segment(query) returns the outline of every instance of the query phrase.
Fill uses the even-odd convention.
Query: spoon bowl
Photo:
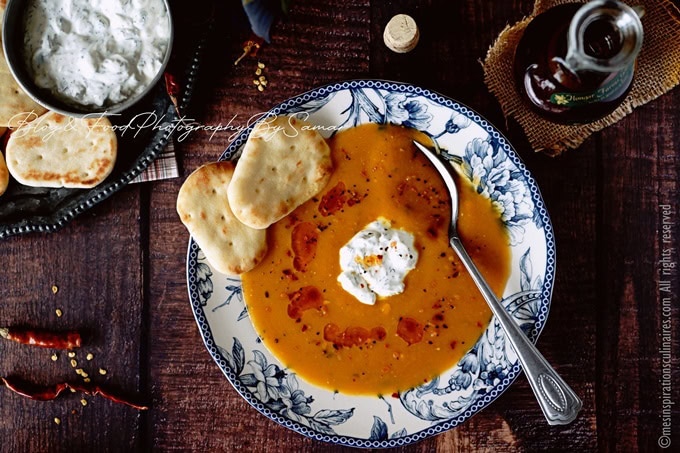
[[[510,316],[492,290],[468,254],[457,230],[458,206],[458,193],[454,178],[455,171],[452,165],[444,160],[437,144],[433,139],[435,151],[414,140],[414,144],[430,161],[440,174],[446,185],[451,199],[451,217],[449,225],[449,243],[459,257],[505,332],[507,338],[515,351],[545,417],[550,425],[562,425],[571,423],[576,417],[582,406],[581,400],[556,372]]]

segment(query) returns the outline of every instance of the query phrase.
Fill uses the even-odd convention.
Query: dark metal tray
[[[91,189],[42,188],[28,187],[11,180],[8,189],[0,198],[0,240],[15,235],[36,232],[55,232],[76,217],[114,194],[144,171],[162,152],[172,134],[179,119],[174,106],[166,92],[165,84],[162,79],[144,100],[119,115],[110,118],[118,137],[118,155],[114,169],[107,179],[96,187]],[[193,92],[203,48],[209,32],[205,30],[204,36],[193,45],[183,67],[175,67],[174,71],[183,72],[183,90],[178,97],[180,113],[186,108]]]

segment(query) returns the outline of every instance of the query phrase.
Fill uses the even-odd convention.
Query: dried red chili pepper
[[[0,337],[23,344],[46,348],[59,349],[73,349],[81,346],[81,337],[79,333],[74,331],[64,332],[52,332],[21,327],[5,327],[0,329]]]
[[[243,52],[234,62],[235,66],[239,64],[245,57],[250,56],[255,56],[264,43],[263,39],[253,34],[250,39],[243,43]]]
[[[22,396],[39,401],[50,401],[56,399],[64,390],[71,390],[93,396],[100,396],[113,402],[127,405],[139,410],[147,410],[148,406],[137,404],[115,395],[95,384],[61,383],[50,386],[41,386],[14,378],[7,378],[1,377],[2,383],[10,390]]]
[[[179,111],[178,101],[178,97],[180,93],[180,86],[176,79],[174,75],[168,72],[164,72],[164,76],[166,91],[173,105],[178,116],[178,117],[182,118]]]

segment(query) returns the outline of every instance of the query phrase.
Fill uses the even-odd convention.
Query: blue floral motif
[[[240,279],[234,278],[225,278],[229,284],[224,287],[228,293],[228,295],[225,301],[213,308],[212,311],[214,312],[220,308],[230,304],[232,299],[236,298],[239,302],[243,302],[243,298],[242,287],[240,283]],[[238,320],[242,319],[241,315]]]
[[[450,389],[454,390],[467,389],[472,382],[472,373],[478,373],[479,369],[479,362],[475,349],[473,353],[469,353],[464,356],[459,363],[459,367],[453,374],[450,383]],[[435,394],[446,393],[441,391],[435,391]]]
[[[344,445],[377,448],[401,446],[433,435],[460,424],[491,402],[513,381],[520,369],[514,351],[508,345],[503,331],[495,321],[491,323],[470,351],[448,372],[423,385],[400,394],[398,400],[350,397],[316,388],[298,378],[267,352],[248,319],[239,282],[213,273],[197,245],[192,240],[187,268],[192,307],[206,345],[220,367],[244,398],[270,419],[312,438]],[[464,106],[429,91],[408,85],[381,81],[347,81],[314,90],[283,102],[267,114],[309,114],[309,121],[331,127],[322,133],[327,136],[347,127],[369,123],[402,125],[417,128],[435,138],[442,146],[443,154],[480,193],[488,197],[500,211],[510,232],[514,267],[518,263],[519,275],[513,271],[511,286],[520,290],[502,301],[505,308],[531,339],[535,339],[547,316],[554,277],[554,243],[547,215],[535,183],[511,148],[491,125]],[[235,138],[220,159],[232,159],[247,141],[248,130]],[[224,335],[234,340],[230,351],[217,344],[225,341]]]
[[[304,391],[300,389],[297,377],[292,373],[288,373],[275,364],[269,364],[264,353],[258,350],[253,350],[253,360],[246,362],[252,371],[252,373],[243,374],[243,348],[238,339],[234,338],[232,353],[227,352],[223,347],[218,349],[232,368],[239,376],[241,383],[252,390],[254,396],[271,410],[289,419],[326,434],[335,434],[333,427],[346,422],[354,415],[354,409],[346,409],[320,410],[313,414],[311,405],[314,401],[313,396],[307,396]]]
[[[292,418],[297,416],[310,414],[312,410],[310,405],[313,401],[313,397],[307,397],[303,391],[299,389],[299,384],[295,375],[293,374],[288,374],[286,381],[291,392],[290,394],[290,398],[284,400],[283,403],[285,407],[281,410],[282,414]]]
[[[385,116],[376,105],[372,102],[363,89],[350,89],[351,103],[341,113],[341,117],[347,115],[344,121],[340,124],[338,129],[351,126],[356,126],[360,124],[364,121],[363,116],[370,122],[381,124],[385,123]]]
[[[390,93],[384,94],[377,90],[367,90],[358,88],[349,90],[351,97],[351,103],[341,112],[341,116],[347,116],[339,126],[338,130],[348,126],[356,126],[367,121],[372,123],[401,125],[425,131],[429,128],[432,118],[432,114],[428,112],[428,105],[417,96],[406,93]],[[368,94],[376,93],[383,102],[378,104],[374,103]]]
[[[282,380],[285,376],[285,372],[274,364],[267,364],[267,359],[261,351],[253,350],[254,360],[248,362],[253,372],[256,385],[256,390],[258,399],[263,402],[279,400],[282,387]]]
[[[428,111],[427,105],[414,96],[404,93],[389,93],[385,98],[385,103],[386,109],[384,122],[413,128],[424,131],[429,128],[432,116]]]
[[[199,254],[196,265],[196,280],[199,302],[201,306],[205,306],[212,295],[213,291],[213,283],[211,278],[213,275],[209,265],[205,261],[206,259],[202,251]]]
[[[387,424],[379,417],[373,415],[374,422],[371,428],[371,431],[368,439],[374,441],[384,441],[390,439],[395,439],[401,437],[407,436],[409,434],[405,428],[394,432],[392,435],[389,435]]]
[[[479,193],[491,199],[493,204],[501,214],[501,218],[508,228],[511,245],[516,245],[522,242],[525,231],[524,227],[534,221],[534,204],[527,184],[523,175],[511,162],[501,147],[494,147],[492,141],[476,138],[467,144],[464,156],[463,172]]]
[[[445,125],[445,129],[440,133],[432,137],[436,139],[446,134],[455,134],[466,128],[470,126],[472,122],[470,118],[454,110]]]
[[[403,406],[410,412],[422,419],[433,421],[453,418],[461,415],[490,390],[499,386],[502,381],[508,377],[510,370],[516,362],[509,359],[509,349],[504,331],[495,320],[483,334],[472,349],[464,355],[451,375],[446,386],[440,387],[438,378],[429,383],[403,393],[400,397]],[[522,286],[521,291],[502,301],[506,309],[527,333],[536,322],[538,315],[538,305],[542,280],[539,276],[532,281],[532,266],[529,248],[520,260],[520,267]]]
[[[234,341],[231,353],[219,346],[217,346],[220,353],[226,360],[231,370],[237,375],[241,374],[243,370],[245,363],[245,352],[243,347],[241,343],[237,338],[233,338]]]

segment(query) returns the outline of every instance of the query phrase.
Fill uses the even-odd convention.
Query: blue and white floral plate
[[[255,409],[280,424],[313,439],[355,447],[378,448],[400,446],[419,441],[457,426],[491,403],[514,381],[521,369],[514,351],[506,342],[504,332],[494,319],[470,351],[455,366],[433,381],[392,398],[345,396],[310,385],[282,365],[261,343],[250,321],[244,304],[240,280],[220,274],[212,268],[192,238],[188,245],[187,276],[190,301],[206,347],[233,386]],[[549,309],[555,272],[555,246],[551,223],[535,181],[510,145],[493,126],[469,108],[433,92],[407,84],[380,81],[356,80],[321,87],[286,101],[271,110],[271,114],[308,114],[310,123],[321,126],[323,136],[330,136],[338,130],[367,122],[402,124],[428,132],[452,155],[462,159],[463,177],[469,179],[481,194],[492,199],[509,231],[512,251],[511,273],[503,298],[504,305],[532,340],[536,340],[546,321]],[[247,139],[252,126],[236,137],[220,159],[230,159],[237,155]]]

